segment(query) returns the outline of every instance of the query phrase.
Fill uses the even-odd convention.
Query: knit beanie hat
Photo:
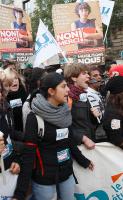
[[[107,84],[106,86],[106,90],[109,91],[110,91],[111,94],[117,94],[123,92],[123,76],[116,76],[112,78],[111,78]]]
[[[43,78],[41,88],[42,89],[54,88],[58,85],[64,80],[64,76],[60,74],[55,72],[50,72],[52,73],[49,73]]]
[[[111,77],[115,75],[123,76],[123,65],[115,65],[117,66],[112,66],[109,71],[110,78]]]

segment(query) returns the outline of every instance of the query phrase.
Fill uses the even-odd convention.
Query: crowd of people
[[[65,65],[62,70],[50,72],[47,69],[33,68],[27,73],[19,74],[11,64],[4,69],[0,69],[0,130],[3,134],[0,138],[0,154],[4,162],[5,170],[9,169],[12,174],[18,174],[16,188],[13,195],[12,200],[49,200],[53,199],[68,200],[74,200],[74,189],[77,182],[73,167],[73,158],[77,161],[79,165],[93,171],[95,165],[93,161],[85,157],[77,146],[83,144],[87,149],[92,150],[95,148],[95,143],[107,141],[123,149],[123,66],[115,64],[111,65],[107,72],[103,72],[104,78],[99,66],[94,66],[88,67],[78,63],[74,63]],[[0,164],[0,174],[2,171]]]

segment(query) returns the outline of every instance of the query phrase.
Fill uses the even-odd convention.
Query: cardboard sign
[[[53,6],[52,13],[54,30],[56,39],[58,43],[59,44],[69,60],[69,62],[80,62],[80,63],[88,65],[93,64],[99,64],[104,63],[104,55],[105,49],[103,43],[103,39],[102,24],[99,6],[99,2],[90,0],[90,1],[79,3],[57,4]]]
[[[33,52],[32,45],[33,41],[32,40],[32,35],[31,24],[29,16],[22,10],[18,8],[15,8],[1,4],[0,5],[0,51],[1,53],[5,53],[10,52],[8,53],[25,52]]]

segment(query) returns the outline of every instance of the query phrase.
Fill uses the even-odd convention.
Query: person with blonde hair
[[[16,173],[17,175],[20,171],[20,159],[16,152],[14,151],[13,140],[15,141],[17,139],[16,132],[14,129],[13,124],[13,117],[9,105],[6,100],[6,89],[4,88],[3,81],[5,77],[4,75],[6,74],[2,73],[2,77],[1,74],[2,70],[0,70],[0,158],[2,154],[3,164],[1,161],[0,166],[0,178],[3,170],[2,164],[3,165],[5,169],[4,174],[4,178],[10,174],[10,175],[13,174],[13,182],[15,182],[17,178]],[[1,183],[0,187],[4,188],[4,184],[2,185]],[[19,195],[16,195],[15,193],[16,198],[19,199]],[[18,193],[18,189],[16,187],[17,191]],[[14,198],[12,198],[12,200],[16,199]],[[1,197],[1,193],[0,195]],[[7,198],[6,196],[5,198]],[[12,184],[13,186],[13,183]]]
[[[24,80],[17,71],[11,68],[8,68],[4,70],[4,71],[6,78],[5,83],[8,83],[9,86],[8,91],[7,100],[13,110],[13,114],[15,127],[16,130],[21,131],[23,130],[22,115],[22,106],[25,101],[27,97],[26,91],[25,89]]]

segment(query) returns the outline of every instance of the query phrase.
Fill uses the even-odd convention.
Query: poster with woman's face
[[[85,1],[82,3],[78,3],[58,4],[54,5],[52,11],[53,23],[55,35],[55,37],[58,43],[62,49],[65,53],[70,63],[71,62],[80,62],[84,64],[99,64],[104,63],[104,51],[105,51],[103,43],[103,35],[102,24],[99,6],[99,1],[88,0],[90,1]]]
[[[15,8],[1,4],[0,7],[0,48],[0,52],[5,53],[3,52],[16,53],[28,53],[33,52],[32,45],[33,43],[32,38],[32,34],[30,18],[29,17],[23,10],[19,8]]]

